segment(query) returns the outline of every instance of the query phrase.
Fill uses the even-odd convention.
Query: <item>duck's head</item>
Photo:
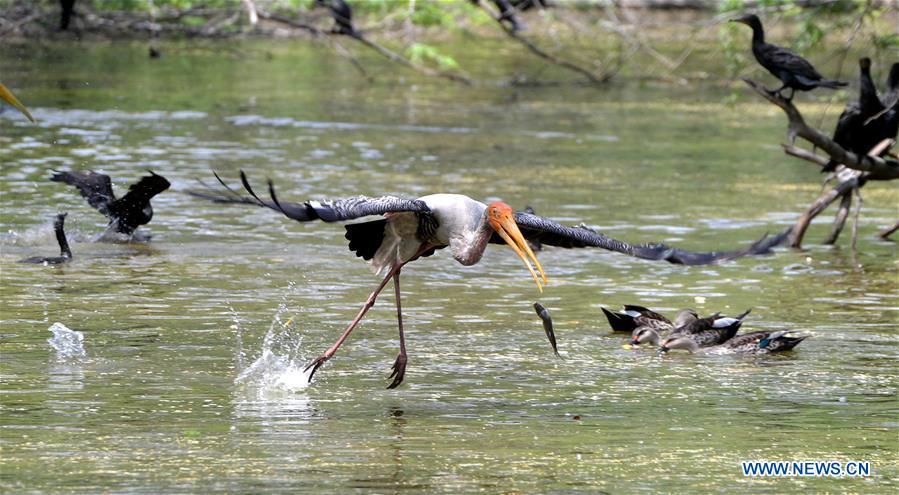
[[[656,329],[645,327],[637,327],[632,333],[631,344],[635,346],[637,345],[644,344],[657,345],[660,339],[660,335]]]
[[[696,311],[689,309],[681,309],[677,314],[673,323],[675,328],[679,328],[687,324],[699,319],[699,315]]]
[[[692,339],[686,336],[678,336],[676,337],[670,337],[662,341],[659,348],[660,353],[666,353],[671,350],[678,349],[683,349],[694,353],[699,347],[697,343]]]

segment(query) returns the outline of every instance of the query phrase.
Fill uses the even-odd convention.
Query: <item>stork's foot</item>
[[[311,369],[313,370],[309,373],[308,381],[310,384],[315,373],[326,361],[330,359],[330,356],[322,355],[317,358],[304,368],[304,372],[305,372]]]
[[[402,382],[404,378],[405,370],[407,362],[407,357],[405,353],[400,353],[397,357],[395,362],[392,368],[392,373],[389,378],[394,378],[393,382],[386,388],[393,389],[399,386]]]

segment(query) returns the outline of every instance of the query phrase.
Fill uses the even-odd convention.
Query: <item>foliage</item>
[[[421,43],[413,43],[407,48],[406,53],[408,57],[413,63],[420,64],[427,62],[436,63],[439,68],[443,70],[451,70],[458,69],[459,65],[453,57],[440,53],[435,47]]]

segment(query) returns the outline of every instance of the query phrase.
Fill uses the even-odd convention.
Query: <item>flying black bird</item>
[[[58,214],[54,223],[55,233],[60,249],[60,256],[56,257],[43,257],[37,256],[19,260],[19,263],[38,264],[62,264],[72,260],[72,255],[64,231],[64,223],[67,213]]]
[[[128,236],[130,240],[148,241],[149,237],[135,236],[135,230],[140,226],[149,223],[153,215],[150,199],[169,188],[170,184],[165,178],[150,171],[150,175],[142,178],[136,183],[131,185],[127,194],[121,198],[116,198],[113,192],[110,176],[92,171],[86,172],[56,172],[50,180],[75,186],[90,205],[109,218],[109,223],[103,237],[110,233]]]
[[[873,120],[871,118],[883,113],[885,108],[878,96],[876,88],[870,74],[871,60],[866,57],[859,60],[860,73],[859,96],[858,100],[847,103],[839,118],[833,136],[833,141],[845,149],[861,156],[865,154],[886,137],[885,114]],[[822,169],[822,173],[832,172],[839,163],[831,159]]]
[[[835,80],[825,80],[810,63],[790,50],[765,42],[762,24],[758,17],[751,13],[731,21],[747,24],[753,29],[752,50],[757,61],[772,74],[782,81],[783,85],[772,93],[780,94],[785,88],[791,88],[790,99],[792,99],[794,90],[808,91],[818,87],[835,88],[848,85],[846,82]]]
[[[335,25],[332,32],[345,35],[356,36],[357,34],[352,24],[352,11],[349,5],[343,0],[316,0],[316,4],[328,8],[331,16],[334,20]]]

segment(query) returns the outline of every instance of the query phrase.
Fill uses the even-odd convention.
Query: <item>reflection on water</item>
[[[360,85],[307,44],[264,45],[274,57],[258,57],[251,43],[243,56],[221,59],[214,51],[166,50],[167,57],[147,65],[144,46],[83,44],[74,53],[66,46],[0,47],[18,65],[4,68],[3,77],[31,106],[40,124],[0,114],[0,277],[0,421],[4,493],[192,493],[398,492],[720,492],[895,492],[896,484],[899,289],[895,245],[874,239],[878,225],[894,221],[897,190],[869,183],[859,233],[859,271],[845,248],[814,245],[830,228],[826,219],[810,227],[809,248],[703,268],[659,264],[594,250],[547,249],[538,254],[551,280],[540,300],[550,306],[564,361],[553,357],[533,308],[535,288],[511,251],[493,246],[476,267],[461,267],[444,252],[406,267],[403,287],[409,366],[401,389],[385,390],[398,343],[393,302],[389,290],[311,385],[303,369],[309,360],[333,342],[377,281],[347,247],[340,225],[294,223],[264,209],[213,205],[183,194],[217,170],[230,181],[244,168],[256,185],[271,177],[285,200],[357,194],[457,192],[483,200],[497,198],[573,224],[582,222],[628,241],[662,241],[693,249],[732,248],[787,226],[818,191],[816,172],[786,161],[772,140],[783,133],[783,119],[752,98],[727,107],[723,89],[613,85],[608,88],[459,88],[432,81]],[[610,333],[599,308],[639,303],[669,314],[690,306],[705,314],[753,309],[744,329],[792,330],[813,335],[794,352],[781,356],[664,356],[621,348],[627,338]],[[111,175],[119,191],[152,168],[172,181],[172,188],[155,198],[150,244],[91,243],[107,222],[72,190],[47,181],[50,168],[90,168]],[[741,459],[817,459],[872,461],[874,479],[746,481],[738,472]],[[15,263],[18,258],[57,249],[49,222],[58,211],[67,211],[76,259],[53,270]],[[56,320],[78,330],[89,344],[87,357],[62,362],[48,352],[46,328]],[[58,88],[59,77],[83,82]]]

